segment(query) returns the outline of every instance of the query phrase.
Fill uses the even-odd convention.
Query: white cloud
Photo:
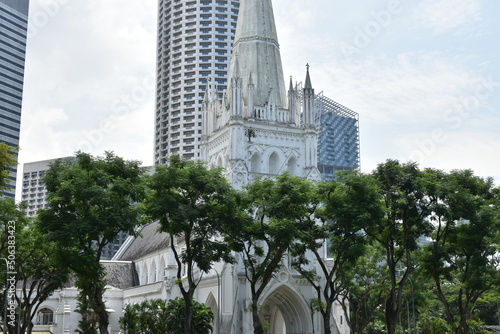
[[[334,61],[310,69],[314,88],[360,114],[361,162],[364,171],[369,172],[378,164],[389,158],[419,160],[423,166],[431,166],[444,169],[459,168],[470,168],[487,175],[499,177],[493,169],[487,166],[497,158],[488,157],[499,151],[494,138],[476,139],[485,136],[484,132],[494,132],[500,119],[491,109],[492,100],[500,88],[498,83],[492,82],[490,78],[467,66],[468,58],[441,52],[406,52],[395,59],[382,55],[369,57],[363,60],[350,63]],[[473,138],[476,143],[461,150],[459,147],[464,138]],[[462,130],[465,137],[459,137]],[[445,136],[447,140],[441,140],[441,136]]]
[[[397,59],[386,59],[382,56],[374,57],[352,63],[339,63],[323,64],[319,70],[310,70],[317,90],[324,90],[325,95],[337,100],[360,113],[364,121],[368,121],[374,124],[413,123],[426,124],[444,120],[443,116],[449,109],[462,102],[464,96],[473,95],[477,86],[484,78],[478,74],[466,68],[460,59],[454,59],[445,53],[433,52],[423,53],[409,52],[400,55]]]
[[[432,30],[434,34],[438,35],[454,31],[458,33],[466,32],[470,32],[475,30],[474,24],[482,20],[482,8],[479,0],[470,0],[466,1],[458,0],[424,0],[415,10],[414,19],[419,27],[423,27]]]
[[[20,142],[20,159],[21,163],[62,157],[68,154],[64,146],[75,134],[75,132],[69,131],[55,131],[54,128],[63,124],[69,120],[68,114],[62,109],[55,109],[37,108],[39,109],[29,111],[31,117],[23,119],[23,130]]]
[[[38,159],[51,158],[58,154],[71,155],[78,148],[86,149],[93,154],[102,154],[103,150],[114,150],[113,146],[101,138],[101,134],[109,135],[106,125],[120,116],[130,116],[128,122],[121,122],[116,131],[130,134],[139,131],[152,135],[152,125],[154,93],[156,22],[156,1],[86,0],[40,0],[31,2],[32,18],[44,16],[48,18],[43,24],[34,22],[35,31],[28,40],[22,123],[22,148],[24,152],[20,157],[21,163]],[[64,110],[65,118],[52,121],[50,112],[42,122],[33,123],[42,117],[44,110]],[[44,133],[48,135],[53,144],[39,147],[32,142],[43,138]],[[132,116],[139,109],[150,122],[147,126]],[[150,151],[148,156],[152,156],[152,137],[147,147]]]
[[[448,130],[443,128],[424,133],[414,133],[402,134],[393,144],[399,147],[400,151],[406,153],[399,158],[403,161],[413,160],[418,162],[421,166],[428,167],[433,167],[449,171],[455,169],[473,169],[477,175],[489,176],[494,177],[497,181],[500,180],[500,174],[497,167],[500,163],[500,156],[494,152],[500,152],[500,134],[492,131],[478,131],[474,129],[462,129],[459,131]],[[438,136],[436,132],[440,132]]]

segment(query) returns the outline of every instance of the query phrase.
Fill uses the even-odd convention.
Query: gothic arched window
[[[272,153],[269,158],[269,168],[268,170],[269,174],[274,174],[274,175],[278,174],[279,170],[279,158],[277,154],[276,153]]]
[[[293,157],[291,157],[288,162],[287,167],[287,168],[291,175],[297,176],[297,160]]]
[[[38,312],[37,317],[37,324],[40,325],[50,325],[54,324],[54,315],[53,311],[48,308],[43,308]]]
[[[251,161],[251,171],[255,173],[260,173],[261,171],[260,172],[261,159],[259,154],[257,153],[256,153],[252,156]]]

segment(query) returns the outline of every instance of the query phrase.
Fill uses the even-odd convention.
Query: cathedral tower
[[[315,121],[314,96],[308,67],[306,74],[306,86],[301,94],[307,94],[308,98],[301,111],[298,88],[291,85],[286,96],[281,59],[271,0],[247,0],[242,2],[238,19],[230,73],[230,84],[222,99],[218,99],[216,86],[212,83],[208,86],[203,107],[203,129],[201,143],[201,158],[213,166],[225,167],[228,177],[235,187],[240,187],[252,181],[256,176],[266,177],[278,175],[288,170],[293,175],[317,180],[321,177],[317,169],[317,144],[318,136]]]

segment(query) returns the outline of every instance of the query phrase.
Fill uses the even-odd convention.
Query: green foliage
[[[88,316],[87,309],[92,311],[98,319],[100,333],[107,333],[108,317],[102,295],[105,291],[104,272],[99,262],[103,247],[115,239],[119,232],[124,231],[133,234],[142,214],[142,207],[133,203],[142,201],[145,191],[142,180],[143,171],[137,161],[126,161],[107,151],[104,157],[96,158],[79,151],[74,159],[59,160],[52,164],[44,179],[48,192],[49,209],[39,210],[37,225],[48,241],[57,243],[57,260],[60,264],[69,268],[77,275],[77,285],[80,289],[80,307],[83,315]]]
[[[235,203],[237,199],[235,193],[219,169],[208,170],[203,163],[182,160],[177,157],[173,157],[168,166],[158,166],[155,173],[149,180],[149,185],[151,192],[147,202],[147,210],[151,218],[160,222],[161,230],[176,237],[183,237],[186,242],[186,251],[182,254],[178,254],[178,262],[195,266],[204,272],[208,272],[211,268],[213,263],[222,260],[229,262],[233,261],[226,243],[214,238],[219,235],[224,225],[233,223],[238,214]]]
[[[129,304],[125,306],[123,315],[119,321],[121,330],[126,334],[158,334],[169,333],[166,321],[168,315],[166,306],[164,301],[160,299],[153,299],[149,300],[145,300],[139,304]]]
[[[479,321],[473,320],[469,320],[467,321],[468,329],[468,333],[471,334],[490,334],[490,331],[487,330],[483,327],[483,323]]]
[[[370,322],[362,333],[371,334],[386,334],[387,332],[386,327],[384,321],[377,319],[377,320]]]
[[[167,315],[166,324],[169,334],[181,334],[185,333],[185,322],[187,305],[184,300],[180,298],[176,298],[168,301],[166,308]],[[192,300],[193,313],[191,331],[192,334],[210,334],[212,330],[211,324],[214,319],[212,311],[205,305]]]
[[[384,249],[375,244],[366,246],[365,252],[358,260],[345,266],[343,271],[339,273],[345,291],[339,301],[345,310],[349,310],[348,323],[353,333],[376,333],[380,331],[376,328],[383,328],[382,332],[385,332],[384,309],[385,298],[389,291],[388,277],[387,268],[384,261],[385,255]]]
[[[500,294],[500,286],[487,290],[484,294],[479,297],[474,309],[474,313],[480,319],[487,325],[499,325],[500,309],[500,301],[498,297]]]
[[[123,315],[119,321],[121,330],[126,334],[181,334],[185,333],[184,324],[185,324],[186,306],[184,300],[180,298],[167,301],[168,303],[160,299],[146,300],[139,304],[130,304],[125,306]],[[212,330],[211,324],[213,321],[213,315],[210,308],[193,300],[193,305],[192,334],[210,334]]]
[[[13,199],[7,198],[0,198],[0,219],[1,223],[0,230],[0,257],[7,259],[12,255],[11,260],[15,261],[15,267],[8,271],[15,271],[15,282],[20,292],[16,296],[16,302],[22,310],[20,320],[16,322],[15,327],[9,326],[8,330],[13,333],[28,331],[40,305],[46,300],[53,291],[61,287],[68,278],[68,270],[58,265],[54,258],[56,244],[48,241],[42,236],[25,214],[25,204],[16,205]],[[0,287],[5,285],[5,267],[0,272]],[[3,300],[4,295],[0,295],[2,310],[4,306]]]
[[[449,333],[449,334],[453,333],[452,329],[451,328],[444,319],[436,317],[425,317],[421,325],[420,332],[423,334],[444,334]]]
[[[498,290],[500,283],[500,272],[498,266],[498,254],[500,219],[500,202],[493,187],[493,181],[475,176],[468,170],[441,174],[435,185],[432,195],[434,197],[432,221],[435,227],[432,237],[432,242],[425,246],[421,261],[422,270],[424,275],[433,281],[436,287],[436,293],[444,308],[445,318],[449,324],[457,327],[457,332],[471,332],[470,324],[476,304],[481,296],[486,292],[492,289]]]
[[[287,249],[297,242],[300,231],[305,226],[305,220],[311,218],[314,188],[311,182],[304,179],[285,174],[280,176],[275,180],[263,180],[254,182],[247,187],[245,197],[244,207],[252,219],[247,219],[243,225],[234,226],[230,236],[235,248],[240,250],[245,260],[246,275],[251,284],[256,284],[260,281],[260,288],[255,292],[260,293],[279,267],[283,256]]]
[[[322,302],[318,299],[317,298],[313,298],[312,300],[311,298],[311,305],[314,310],[318,312],[320,312],[326,308],[326,304]]]
[[[2,142],[0,142],[0,191],[4,191],[9,183],[9,176],[11,168],[17,165],[17,161],[16,156],[18,148],[9,146]]]

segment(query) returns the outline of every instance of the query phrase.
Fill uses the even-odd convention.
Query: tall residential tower
[[[23,88],[26,43],[27,36],[28,18],[29,0],[0,0],[0,141],[10,146],[18,147],[19,142]],[[15,193],[15,187],[17,168],[13,168],[10,175],[10,189],[3,194],[14,199]]]
[[[157,81],[155,127],[155,164],[162,164],[174,153],[190,159],[199,159],[199,143],[201,135],[201,108],[206,87],[209,82],[215,83],[220,96],[227,87],[232,44],[235,32],[240,0],[159,0],[157,50]]]

